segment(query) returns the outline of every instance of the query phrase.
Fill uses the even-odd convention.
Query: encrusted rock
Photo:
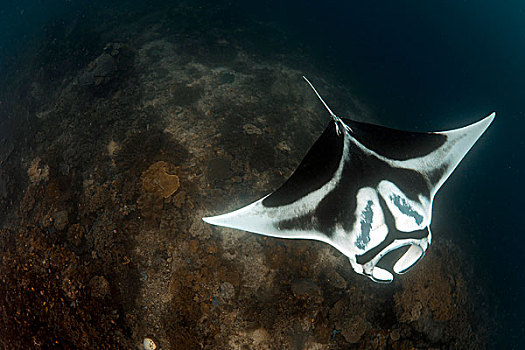
[[[366,332],[367,326],[366,322],[361,316],[355,316],[343,322],[341,329],[341,333],[344,337],[349,343],[357,343],[361,339],[362,335]]]
[[[278,143],[276,147],[278,151],[289,153],[291,152],[291,148],[290,147],[285,141],[282,141]]]
[[[395,294],[396,311],[401,322],[414,322],[427,313],[432,313],[432,318],[438,321],[447,321],[453,316],[454,310],[454,299],[458,295],[453,293],[453,280],[461,281],[462,277],[458,275],[453,278],[444,273],[442,267],[442,262],[437,259],[433,258],[427,260],[426,264],[420,269],[408,276],[403,285],[403,289]]]
[[[68,223],[68,212],[65,210],[63,210],[56,213],[54,223],[55,229],[59,230],[59,231],[63,230],[67,227]]]
[[[110,140],[110,141],[107,146],[107,151],[109,156],[112,157],[114,156],[116,152],[120,149],[120,147],[117,142],[113,141],[115,140]]]
[[[110,287],[109,283],[105,277],[103,276],[94,276],[89,282],[89,286],[91,290],[91,295],[96,298],[102,299],[105,297],[110,295]]]
[[[84,227],[77,223],[74,224],[70,225],[69,226],[67,232],[67,238],[68,242],[78,247],[82,244],[82,240],[84,236]]]
[[[33,159],[30,166],[27,171],[27,173],[31,181],[31,182],[36,183],[47,180],[49,176],[49,167],[48,165],[40,166],[40,158],[38,157],[34,159]]]
[[[11,143],[6,140],[8,139],[0,139],[0,164],[1,166],[4,161],[6,161],[9,156],[10,156],[14,149],[14,145]]]
[[[3,199],[7,197],[7,180],[3,175],[1,171],[0,174],[0,199]]]
[[[231,161],[227,159],[219,158],[214,158],[209,161],[207,167],[207,178],[213,183],[218,183],[226,180],[232,176]]]
[[[399,330],[393,330],[390,334],[390,338],[394,341],[396,341],[400,339],[400,334]]]
[[[262,135],[263,132],[257,127],[255,125],[251,124],[244,124],[243,127],[244,133],[248,134],[249,135],[255,134],[258,135]]]
[[[312,281],[307,279],[303,279],[301,280],[297,280],[292,283],[291,287],[292,291],[297,298],[307,297],[311,296],[320,295],[321,291],[319,287]]]
[[[78,78],[78,84],[82,86],[97,86],[102,85],[108,83],[111,79],[116,73],[117,69],[117,64],[115,58],[109,53],[105,52],[98,56],[94,61],[90,62],[86,70],[83,75]]]
[[[229,282],[226,281],[221,284],[219,289],[220,295],[223,300],[228,301],[232,299],[234,297],[235,293],[235,287]]]
[[[347,283],[345,279],[338,273],[334,270],[330,269],[327,274],[328,283],[336,288],[340,289],[344,289],[347,287]]]

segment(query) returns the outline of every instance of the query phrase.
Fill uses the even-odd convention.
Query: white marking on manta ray
[[[396,274],[404,273],[422,258],[431,242],[432,236],[430,229],[433,201],[436,193],[466,154],[495,118],[495,112],[480,121],[462,128],[448,131],[416,134],[420,138],[438,138],[439,144],[430,150],[406,159],[396,159],[387,156],[377,149],[371,149],[358,140],[359,123],[348,121],[356,126],[351,128],[333,113],[310,82],[304,77],[332,117],[335,134],[330,134],[332,126],[328,126],[322,136],[337,147],[342,147],[337,165],[329,179],[302,195],[292,200],[282,197],[282,190],[286,185],[255,202],[232,212],[217,216],[202,218],[207,223],[251,232],[271,237],[318,240],[330,244],[349,258],[350,263],[355,272],[367,276],[377,282],[392,282],[393,273],[376,265],[389,252],[408,246],[408,250],[390,268]],[[414,192],[409,181],[402,186],[398,182],[403,180],[393,175],[398,170],[418,179],[419,184],[415,186],[416,197],[407,193]],[[300,173],[300,169],[314,149],[318,146],[316,142],[289,181],[297,183],[304,174]],[[364,179],[343,173],[353,166],[352,156],[360,159],[356,166]],[[372,125],[367,125],[375,131],[394,130]],[[265,205],[265,200],[274,198],[281,203]],[[379,174],[367,174],[374,166],[379,167]],[[401,134],[413,136],[417,133],[394,131]],[[359,186],[353,184],[360,181],[368,184]],[[328,171],[321,166],[319,172]],[[375,180],[379,175],[383,179]],[[328,215],[329,224],[325,223]]]

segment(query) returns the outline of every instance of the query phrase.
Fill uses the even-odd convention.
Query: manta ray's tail
[[[352,132],[352,129],[340,118],[335,115],[321,96],[317,91],[311,82],[304,76],[302,76],[304,80],[308,83],[315,93],[324,106],[330,114],[332,118],[335,123],[337,134],[340,134],[340,130],[339,127],[341,126],[349,132]]]

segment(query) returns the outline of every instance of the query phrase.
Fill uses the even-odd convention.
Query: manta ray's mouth
[[[383,259],[388,255],[405,247],[408,251],[408,246],[413,245],[415,241],[420,241],[426,239],[429,235],[429,230],[425,228],[422,230],[418,230],[407,234],[407,233],[394,232],[388,235],[386,239],[379,245],[360,255],[356,255],[356,262],[359,264],[364,265],[378,256],[382,256],[378,261]],[[393,246],[395,241],[400,242]]]
[[[413,244],[407,244],[397,248],[389,252],[385,255],[377,262],[376,266],[397,274],[403,274],[407,272],[423,257],[424,253],[420,246]]]

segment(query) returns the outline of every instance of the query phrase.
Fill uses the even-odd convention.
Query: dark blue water
[[[523,132],[525,125],[525,7],[524,1],[450,1],[428,2],[400,1],[326,1],[266,1],[255,4],[244,2],[224,2],[222,16],[226,16],[232,28],[255,21],[271,22],[285,38],[280,51],[301,49],[306,59],[320,71],[343,84],[372,108],[380,123],[392,127],[424,131],[454,128],[478,120],[493,111],[497,112],[496,120],[449,180],[436,199],[433,229],[437,240],[440,235],[461,242],[474,258],[480,283],[489,286],[489,302],[498,328],[495,343],[500,348],[518,347],[525,331],[524,316],[525,275],[523,264],[525,253],[523,246],[524,169],[525,138]],[[42,25],[52,19],[72,17],[95,7],[154,8],[167,2],[61,1],[4,2],[0,7],[0,68],[20,59],[20,55],[32,41],[41,36]],[[275,47],[263,47],[272,38],[261,38],[261,51],[272,51]],[[200,6],[209,6],[205,1],[200,1]]]

